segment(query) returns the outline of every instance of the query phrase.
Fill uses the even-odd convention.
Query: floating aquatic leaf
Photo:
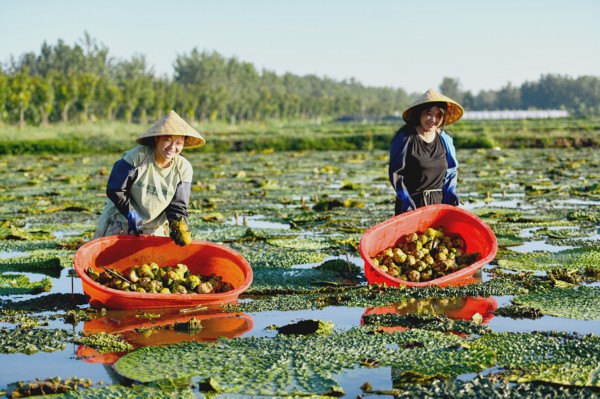
[[[502,253],[502,257],[497,261],[499,266],[505,268],[513,270],[550,270],[560,268],[584,270],[586,267],[595,268],[600,268],[600,248],[597,244],[596,246],[565,250],[558,252],[538,252],[520,253],[509,251]]]
[[[549,290],[544,290],[534,291],[526,295],[518,296],[513,300],[515,304],[533,307],[539,309],[542,313],[559,317],[590,320],[595,320],[600,319],[600,287],[594,287],[580,286],[576,288],[556,288]]]
[[[121,335],[117,334],[108,334],[103,332],[92,334],[93,335],[76,337],[73,342],[94,348],[100,353],[118,353],[131,351],[134,347],[125,341]]]
[[[351,369],[364,358],[378,359],[381,365],[394,365],[408,369],[417,369],[427,373],[440,368],[453,375],[465,372],[480,370],[481,365],[489,365],[489,359],[482,353],[467,353],[458,349],[462,339],[453,335],[415,330],[399,334],[374,334],[363,330],[355,329],[347,332],[297,337],[280,336],[273,338],[240,338],[227,341],[222,340],[215,344],[196,342],[188,342],[180,345],[141,348],[120,358],[114,365],[116,371],[125,377],[144,382],[187,376],[196,376],[201,379],[213,378],[224,392],[267,395],[324,394],[339,388],[337,382],[330,377],[332,373],[338,373],[345,369]],[[422,348],[404,350],[403,343],[417,341],[423,343]]]
[[[50,279],[46,277],[39,281],[31,282],[28,277],[24,275],[8,274],[0,274],[0,295],[30,294],[37,294],[51,290],[52,284]]]
[[[580,336],[575,334],[555,333],[534,333],[530,334],[518,333],[493,333],[485,335],[469,344],[471,348],[486,348],[493,351],[497,360],[497,365],[507,368],[506,373],[511,380],[520,382],[539,381],[566,385],[600,387],[600,375],[598,375],[598,364],[600,364],[600,337],[593,335]]]
[[[17,353],[32,354],[39,351],[50,352],[63,349],[66,347],[65,343],[69,341],[72,336],[70,332],[62,329],[21,328],[16,328],[11,330],[7,329],[0,329],[0,353]]]
[[[516,318],[519,319],[525,318],[530,319],[535,319],[540,318],[544,315],[539,309],[528,306],[516,305],[506,306],[498,308],[494,313],[496,316]]]

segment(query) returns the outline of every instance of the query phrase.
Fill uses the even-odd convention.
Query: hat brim
[[[420,97],[408,108],[402,113],[403,120],[408,123],[410,121],[412,112],[415,108],[424,104],[444,102],[447,105],[447,109],[445,117],[445,125],[451,125],[460,119],[464,113],[462,106],[452,99],[437,92],[430,88],[425,94]]]
[[[176,135],[185,137],[184,148],[190,149],[200,147],[205,144],[204,138],[192,127],[179,116],[176,112],[172,110],[137,138],[136,142],[140,144],[146,144],[155,137],[161,136]]]

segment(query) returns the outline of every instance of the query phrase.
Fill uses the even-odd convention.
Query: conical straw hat
[[[202,136],[173,110],[172,110],[157,122],[140,136],[135,140],[140,144],[145,144],[147,138],[165,135],[180,135],[185,137],[184,147],[189,149],[199,147],[204,145],[205,141]]]
[[[464,112],[462,106],[453,100],[430,88],[430,89],[416,100],[403,112],[402,117],[405,122],[409,122],[411,111],[416,107],[423,104],[437,102],[447,102],[447,108],[445,125],[449,125],[459,120],[462,116]]]

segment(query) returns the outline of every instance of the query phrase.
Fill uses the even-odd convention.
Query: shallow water
[[[41,376],[50,376],[90,378],[94,382],[104,381],[110,383],[119,383],[119,379],[112,371],[110,365],[101,363],[102,358],[80,359],[77,354],[80,345],[69,343],[65,349],[49,353],[40,352],[32,355],[14,354],[0,354],[0,363],[12,367],[3,367],[3,371],[0,375],[0,387],[5,388],[10,384],[20,380],[25,381],[32,380]],[[272,326],[282,326],[302,320],[313,319],[333,322],[337,330],[346,330],[361,325],[361,317],[372,310],[363,308],[350,308],[327,307],[317,310],[287,311],[271,311],[246,314],[253,321],[253,327],[239,336],[252,337],[274,337],[278,331],[268,328]],[[484,324],[496,332],[517,332],[550,331],[577,332],[583,334],[600,334],[600,320],[581,320],[547,316],[534,320],[509,318],[490,315],[484,319]],[[346,370],[335,377],[348,397],[354,397],[362,393],[360,386],[368,380],[376,389],[392,389],[391,367],[380,367],[370,368],[358,367],[352,370]],[[70,277],[66,268],[59,278],[51,278],[53,284],[52,293],[83,293],[79,277]],[[69,329],[74,333],[83,332],[85,323],[79,323],[74,327],[59,320],[52,320],[47,328],[58,328]],[[487,298],[498,307],[509,305],[513,297],[506,296]],[[456,319],[457,309],[452,307],[438,307],[436,312]],[[535,243],[529,243],[529,251],[541,250],[546,247]],[[480,282],[490,280],[485,266],[479,277]],[[45,276],[33,273],[25,273],[33,281]],[[31,298],[30,294],[11,298],[18,301]],[[461,315],[468,320],[474,311],[468,311]],[[296,268],[314,267],[318,264],[296,265]],[[356,264],[362,260],[351,256],[351,261]],[[153,338],[160,342],[160,333]],[[106,317],[111,319],[111,311],[108,311]]]
[[[369,199],[374,210],[353,209],[348,214],[332,212],[330,224],[355,222],[360,229],[372,225],[374,220],[385,220],[394,207],[384,191],[389,191],[389,186],[381,183],[381,179],[372,181],[366,193],[340,192],[341,179],[347,179],[349,174],[345,169],[340,180],[332,177],[320,182],[312,177],[313,164],[308,173],[311,177],[304,181],[304,172],[295,177],[297,191],[287,191],[279,196],[294,200],[278,202],[277,195],[262,197],[239,213],[230,203],[254,200],[246,195],[247,187],[239,189],[245,194],[228,201],[224,209],[218,209],[225,217],[224,223],[202,224],[202,232],[226,233],[240,226],[261,230],[289,233],[291,226],[282,215],[288,212],[293,216],[303,198],[308,205],[317,194],[321,200],[334,198]],[[488,208],[497,213],[520,211],[528,218],[553,217],[562,211],[597,209],[600,201],[583,198],[533,198],[521,191],[530,179],[536,178],[532,171],[527,174],[526,183],[520,182],[523,172],[511,171],[509,181],[496,185],[494,179],[482,183],[495,189],[478,189],[475,184],[463,183],[465,203],[462,207],[473,212]],[[109,365],[101,363],[102,357],[79,358],[77,354],[80,346],[69,342],[64,350],[30,355],[16,354],[0,354],[0,391],[18,380],[27,381],[55,376],[89,378],[94,382],[121,383]],[[434,306],[437,313],[456,319],[469,319],[478,310],[485,311],[484,323],[495,332],[563,331],[584,334],[600,334],[600,320],[582,320],[548,316],[533,320],[494,316],[491,309],[512,304],[512,295],[492,298],[458,299],[459,304],[477,305],[462,311],[460,306],[445,306],[434,301],[414,302],[405,311]],[[240,333],[244,337],[273,337],[278,333],[270,326],[281,326],[301,320],[314,319],[333,322],[336,329],[341,331],[360,326],[363,315],[377,310],[366,308],[327,307],[317,310],[252,312],[246,315],[253,325]],[[360,386],[367,380],[377,389],[388,389],[392,388],[391,367],[357,367],[334,376],[343,388],[347,397],[355,397],[362,393]],[[509,247],[512,252],[527,253],[541,251],[556,252],[575,247],[570,245],[554,245],[534,233],[541,227],[526,227],[512,233],[524,240],[523,244]],[[315,163],[340,165],[359,175],[362,183],[381,174],[369,171],[383,170],[384,162],[363,166],[344,164],[343,155],[333,154],[315,154]],[[62,221],[59,216],[41,214],[43,224],[59,223],[53,235],[59,239],[77,236],[94,224],[93,217],[86,215],[82,218],[83,229],[71,224],[72,213]],[[81,281],[76,277],[70,277],[67,269],[63,269],[60,278],[50,278],[53,286],[51,293],[82,293]],[[343,239],[349,237],[340,231],[310,227],[292,231],[296,237],[333,237]],[[58,319],[49,321],[47,328],[59,328],[78,333],[85,332],[91,325],[81,322],[74,327]],[[0,259],[27,256],[27,252],[13,251],[9,247],[0,253]],[[118,313],[109,311],[103,320],[107,327],[115,320],[125,327]],[[325,259],[346,259],[362,268],[363,262],[361,257],[337,255]],[[545,167],[534,162],[520,167],[524,169],[539,168],[536,174],[544,174]],[[478,277],[479,281],[489,281],[491,266],[486,266]],[[319,263],[295,263],[290,270],[316,267]],[[548,230],[579,229],[578,225],[545,226]],[[46,294],[9,296],[1,299],[22,300]],[[24,228],[36,229],[35,217],[28,217]],[[44,274],[23,273],[33,281],[42,280]],[[463,173],[479,184],[479,180],[471,176],[478,170],[472,167]],[[600,240],[600,230],[596,227],[596,233],[580,239]],[[19,209],[10,208],[3,211],[8,215],[14,215]],[[216,331],[220,321],[215,318],[205,324],[213,323]],[[513,163],[521,162],[521,152],[517,152]],[[261,201],[269,202],[267,209],[255,204]],[[34,188],[20,189],[28,197]],[[565,212],[556,218],[567,224]],[[475,375],[465,374],[457,378],[468,380]],[[14,324],[2,323],[0,327],[15,328]],[[161,338],[160,333],[152,338],[158,343]],[[543,276],[547,272],[535,271],[535,275]],[[240,179],[227,184],[242,184]],[[241,168],[250,157],[244,157]],[[292,166],[304,164],[294,161]],[[17,202],[6,202],[5,207]],[[372,173],[368,179],[363,173]],[[210,335],[208,326],[204,333]],[[183,336],[183,340],[195,337]],[[589,222],[586,231],[591,229]],[[597,157],[593,151],[591,157]]]

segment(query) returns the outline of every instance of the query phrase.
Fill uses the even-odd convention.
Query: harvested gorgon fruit
[[[395,246],[386,248],[370,260],[383,271],[391,276],[402,280],[414,282],[424,282],[439,278],[464,268],[475,262],[480,258],[480,254],[476,252],[469,254],[465,254],[466,244],[461,235],[444,235],[443,227],[435,228],[427,228],[423,233],[415,232],[401,237]]]
[[[107,287],[124,291],[171,294],[192,294],[221,293],[231,291],[234,287],[229,283],[222,281],[222,277],[214,274],[207,276],[191,273],[186,265],[178,264],[174,267],[159,267],[156,263],[152,262],[141,266],[136,266],[122,273],[107,267],[101,274],[88,267],[87,274],[91,279]]]

